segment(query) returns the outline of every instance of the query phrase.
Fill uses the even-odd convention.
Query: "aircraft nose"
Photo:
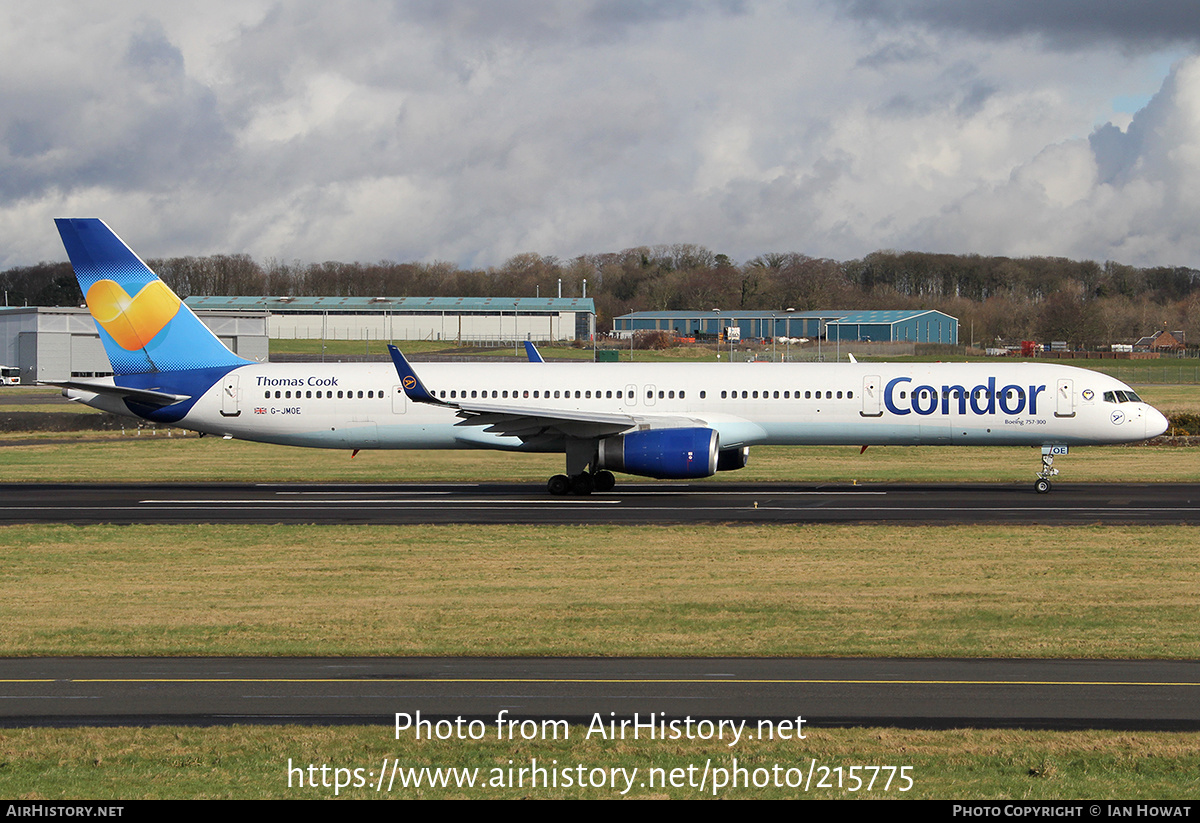
[[[1162,413],[1153,408],[1149,408],[1145,417],[1146,427],[1146,437],[1150,438],[1158,436],[1166,432],[1169,426],[1169,421]]]

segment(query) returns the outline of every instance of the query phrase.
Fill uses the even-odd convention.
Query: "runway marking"
[[[216,499],[212,500],[172,499],[149,499],[137,501],[141,504],[181,506],[186,505],[200,506],[205,505],[246,505],[255,504],[260,508],[285,508],[303,505],[307,509],[315,507],[339,507],[363,505],[392,506],[403,505],[426,505],[430,502],[426,500],[381,499],[377,500],[354,499],[341,501],[306,501],[299,503],[258,499]],[[482,504],[507,505],[519,504],[530,505],[580,505],[586,502],[590,505],[620,505],[620,500],[547,499],[541,500],[519,499],[497,499],[489,498],[481,500],[468,499],[439,501],[440,504],[456,506]]]
[[[172,684],[209,683],[332,683],[463,684],[540,683],[560,685],[565,684],[671,684],[822,685],[904,685],[921,686],[938,685],[961,686],[1072,686],[1105,687],[1123,686],[1138,687],[1200,687],[1200,682],[1182,681],[1084,681],[1062,680],[967,680],[945,679],[912,680],[908,679],[778,679],[741,678],[716,680],[700,678],[401,678],[367,677],[363,678],[66,678],[57,678],[41,680],[0,680],[0,684],[33,683],[149,683]]]
[[[364,490],[360,489],[356,491],[297,491],[277,490],[274,494],[281,495],[345,495],[362,494]],[[375,494],[387,494],[389,493],[411,495],[445,495],[452,494],[453,490],[437,491],[402,491],[398,490],[394,492],[382,491],[371,492]]]
[[[770,490],[741,492],[735,491],[719,491],[709,489],[692,491],[685,493],[690,495],[727,496],[755,496],[759,497],[782,496],[864,496],[868,495],[885,496],[890,492],[882,491],[784,491],[774,491]],[[623,491],[617,493],[623,496],[654,495],[661,495],[664,493],[651,490],[643,491]]]

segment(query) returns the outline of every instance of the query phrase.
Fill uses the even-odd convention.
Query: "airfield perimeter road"
[[[1200,524],[1200,484],[1057,484],[1049,495],[1037,495],[1030,484],[764,484],[662,482],[658,483],[620,483],[612,493],[552,498],[541,484],[0,484],[0,523],[303,523],[326,524],[634,524],[735,523],[752,524],[867,522],[946,525],[989,523],[1052,524]]]
[[[420,713],[423,719],[477,718],[493,724],[502,710],[510,720],[563,720],[586,723],[598,712],[603,719],[667,714],[668,719],[804,719],[810,728],[863,725],[914,728],[1021,728],[1189,731],[1200,729],[1200,661],[876,659],[356,658],[299,659],[223,658],[28,658],[0,660],[0,727],[107,725],[218,725],[245,723],[393,724],[395,712]]]

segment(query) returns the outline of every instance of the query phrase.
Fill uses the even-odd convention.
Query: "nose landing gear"
[[[1050,478],[1059,474],[1059,470],[1053,467],[1054,455],[1059,454],[1067,454],[1067,446],[1042,446],[1042,467],[1035,482],[1035,491],[1039,494],[1047,494],[1051,489]]]

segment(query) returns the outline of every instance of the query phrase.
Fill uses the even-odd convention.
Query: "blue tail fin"
[[[98,218],[56,219],[56,224],[115,374],[124,375],[243,365],[251,362],[235,356],[154,273]]]

